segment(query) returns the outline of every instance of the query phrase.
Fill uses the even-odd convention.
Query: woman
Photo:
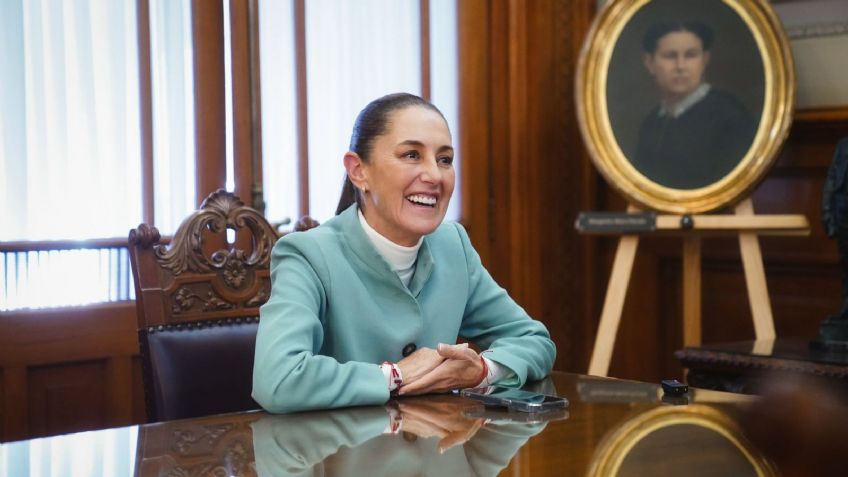
[[[453,150],[447,122],[437,108],[417,96],[402,93],[385,96],[370,103],[356,118],[349,152],[343,157],[347,175],[336,217],[309,232],[288,234],[277,243],[272,254],[272,294],[261,310],[254,369],[254,399],[271,413],[384,403],[391,394],[423,394],[498,382],[505,385],[522,385],[527,379],[540,379],[550,373],[556,350],[544,325],[531,319],[485,271],[462,226],[442,223],[454,187]],[[460,335],[486,351],[482,357],[466,345],[452,345]]]
[[[741,160],[751,145],[755,134],[755,123],[743,105],[732,95],[714,88],[703,79],[710,60],[710,51],[714,35],[710,27],[700,22],[656,23],[646,33],[643,39],[643,64],[654,80],[661,97],[660,105],[648,114],[643,121],[639,133],[639,143],[633,164],[639,172],[655,182],[671,188],[690,189],[707,186],[726,176]]]

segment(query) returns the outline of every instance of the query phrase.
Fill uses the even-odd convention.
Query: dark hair
[[[652,25],[646,32],[643,37],[643,50],[647,53],[651,54],[655,53],[660,39],[666,35],[673,32],[691,32],[701,40],[703,51],[709,51],[712,45],[715,35],[713,29],[706,24],[698,21],[688,21],[682,22],[678,21],[676,22],[662,22]]]
[[[407,93],[394,93],[379,98],[369,103],[357,116],[352,131],[349,150],[357,154],[365,163],[369,163],[374,141],[378,136],[385,135],[390,114],[398,110],[413,106],[420,106],[434,111],[444,118],[440,110],[431,103],[418,96]],[[346,174],[341,195],[336,211],[337,216],[355,202],[362,208],[363,204],[361,194]]]

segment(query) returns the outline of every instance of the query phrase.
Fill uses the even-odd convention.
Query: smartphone
[[[490,386],[481,388],[465,389],[461,391],[462,396],[482,402],[487,406],[502,407],[522,412],[535,413],[564,408],[568,407],[569,403],[567,398],[530,392],[519,389],[497,386]]]

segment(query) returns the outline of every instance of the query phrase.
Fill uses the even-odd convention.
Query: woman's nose
[[[441,171],[438,166],[437,161],[435,157],[434,157],[422,162],[421,179],[426,182],[437,182],[441,180]]]

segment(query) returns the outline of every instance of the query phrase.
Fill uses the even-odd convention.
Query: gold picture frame
[[[767,173],[787,136],[793,116],[795,92],[794,66],[789,43],[776,14],[766,0],[611,0],[597,15],[582,49],[578,65],[575,96],[581,133],[594,163],[606,180],[633,204],[649,209],[679,214],[709,212],[735,203],[744,198]],[[741,157],[726,157],[726,171],[703,173],[692,167],[683,167],[673,173],[680,177],[680,181],[660,178],[633,163],[642,155],[642,142],[647,118],[659,110],[660,98],[651,98],[655,93],[647,68],[649,55],[637,40],[645,35],[651,24],[670,18],[674,21],[684,21],[689,13],[696,20],[715,21],[715,42],[704,77],[710,80],[709,88],[718,95],[726,84],[731,91],[727,96],[740,95],[739,104],[752,106],[750,136],[742,139]],[[707,145],[718,142],[705,136],[698,139]],[[692,158],[705,148],[700,147],[691,149]],[[715,78],[710,79],[711,68],[716,69]],[[645,108],[649,100],[654,104]]]
[[[779,475],[776,466],[747,440],[737,423],[724,412],[716,407],[702,404],[690,404],[678,406],[663,406],[639,414],[618,426],[601,440],[593,455],[587,475],[591,477],[626,475],[634,475],[633,464],[644,467],[635,475],[660,475],[656,473],[646,473],[644,466],[650,467],[652,463],[662,466],[675,459],[682,462],[705,452],[708,446],[714,452],[710,454],[715,468],[734,462],[737,471],[749,466],[750,473],[760,477],[775,477]],[[640,446],[663,447],[660,451],[669,455],[665,460],[655,462],[651,459],[644,459],[658,452],[645,452]],[[668,448],[669,440],[686,443],[677,449]],[[679,452],[691,452],[691,455],[674,454],[675,450]],[[659,434],[666,434],[660,439],[655,439]],[[642,454],[641,459],[633,454]],[[696,435],[692,429],[700,430]],[[683,470],[674,473],[687,473]]]

